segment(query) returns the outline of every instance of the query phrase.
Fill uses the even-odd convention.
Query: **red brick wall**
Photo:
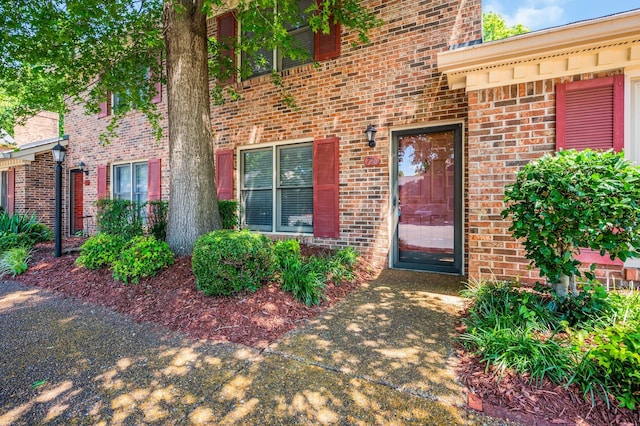
[[[342,34],[341,56],[335,60],[321,62],[318,70],[311,64],[285,71],[283,80],[285,87],[294,97],[299,110],[292,110],[282,103],[278,89],[271,84],[269,75],[237,83],[236,88],[244,99],[213,109],[212,117],[217,149],[225,149],[254,144],[301,139],[310,140],[335,136],[340,138],[340,239],[312,239],[315,244],[355,246],[378,265],[386,265],[391,236],[389,232],[389,213],[391,128],[431,125],[445,121],[465,122],[466,118],[466,97],[463,91],[449,91],[446,86],[446,78],[435,69],[437,52],[447,50],[450,45],[479,39],[481,35],[481,1],[419,1],[370,1],[371,8],[386,24],[371,33],[371,44],[353,49],[351,45],[357,35],[347,32]],[[376,148],[369,148],[363,131],[369,123],[377,125]],[[381,157],[381,164],[375,167],[365,167],[364,158],[373,155]]]
[[[69,142],[66,161],[66,166],[69,170],[78,168],[78,163],[82,161],[89,173],[84,179],[83,191],[84,215],[90,217],[85,220],[86,232],[91,233],[96,232],[95,223],[97,192],[97,166],[106,164],[109,178],[111,164],[118,162],[132,162],[145,161],[152,158],[161,158],[162,176],[162,198],[168,201],[169,189],[169,160],[166,118],[162,118],[163,138],[157,142],[151,131],[151,127],[142,113],[135,111],[128,113],[121,121],[117,132],[117,136],[106,145],[101,145],[99,141],[100,134],[104,132],[112,116],[100,118],[93,114],[87,115],[83,106],[75,105],[65,119],[65,133],[69,135]],[[65,199],[64,206],[68,210],[70,201],[68,195],[69,191],[68,172],[66,172],[64,190]],[[162,102],[157,105],[162,117],[166,117],[166,92],[163,87],[163,95]],[[70,221],[69,215],[65,210],[64,219],[64,230],[68,232]]]
[[[44,111],[34,116],[29,118],[22,124],[14,127],[14,139],[18,145],[58,137],[59,135],[59,115],[56,113]]]
[[[619,69],[607,73],[578,75],[568,78],[540,81],[469,92],[468,188],[468,273],[469,277],[507,279],[519,277],[525,280],[531,281],[539,278],[536,270],[529,270],[523,247],[513,238],[508,230],[511,221],[502,220],[504,189],[506,185],[515,181],[516,174],[522,166],[546,153],[555,152],[555,85],[560,82],[582,80],[622,73]],[[611,270],[620,271],[621,267],[600,267],[597,274],[604,279]]]
[[[449,91],[445,77],[437,69],[437,53],[457,44],[481,39],[481,0],[445,0],[426,2],[403,0],[375,0],[366,3],[386,24],[371,33],[371,43],[354,49],[351,45],[357,35],[347,32],[342,33],[341,55],[338,59],[321,62],[317,70],[311,63],[283,72],[283,83],[294,97],[299,109],[294,111],[283,104],[280,93],[266,75],[235,84],[244,99],[237,101],[229,101],[222,107],[212,107],[212,121],[216,149],[225,149],[252,144],[301,139],[315,139],[336,136],[340,138],[340,239],[306,239],[317,244],[354,246],[379,265],[386,264],[391,237],[389,233],[390,143],[391,128],[428,126],[449,122],[466,122],[467,100],[463,90]],[[90,172],[84,194],[85,214],[95,214],[96,186],[96,166],[114,161],[159,158],[163,160],[162,193],[164,200],[169,196],[168,145],[166,135],[158,145],[153,141],[148,127],[139,113],[131,113],[121,122],[119,138],[106,147],[99,146],[98,136],[105,128],[107,120],[85,115],[82,107],[74,107],[65,120],[65,132],[70,135],[67,166],[72,169],[80,160],[87,164]],[[370,122],[378,127],[377,148],[369,148],[363,131]],[[364,157],[372,155],[380,156],[381,164],[372,168],[364,166]],[[166,114],[165,96],[159,108]]]
[[[15,212],[20,213],[35,213],[40,221],[53,229],[54,221],[54,216],[55,190],[54,183],[55,173],[53,157],[50,151],[35,154],[35,160],[27,165],[16,167],[15,180]],[[63,182],[65,182],[65,177],[63,171]]]

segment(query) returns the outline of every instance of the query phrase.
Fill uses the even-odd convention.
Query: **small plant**
[[[7,232],[16,234],[29,232],[34,225],[38,222],[35,214],[27,215],[29,214],[19,214],[21,213],[10,214],[6,212],[2,212],[0,215],[0,232]]]
[[[97,224],[99,232],[104,234],[121,235],[125,240],[129,240],[137,236],[143,235],[143,220],[142,216],[143,206],[137,203],[128,200],[103,198],[97,201],[96,205],[98,209],[97,216]]]
[[[156,275],[157,271],[174,263],[174,256],[166,242],[157,240],[154,236],[139,236],[133,238],[126,246],[126,247],[113,263],[113,277],[125,283],[131,282],[137,284],[140,278],[142,278]]]
[[[42,242],[52,241],[54,236],[52,230],[46,225],[37,221],[27,232],[29,237],[33,242],[35,244]]]
[[[28,262],[30,258],[30,253],[28,249],[23,247],[15,247],[6,251],[0,255],[0,276],[8,275],[10,274],[14,277],[25,272],[28,267]]]
[[[280,272],[283,290],[291,292],[296,299],[308,306],[316,305],[326,298],[324,294],[326,275],[325,277],[326,263],[322,260],[313,256],[305,262],[297,254],[291,253],[281,259]]]
[[[244,290],[255,291],[267,280],[273,276],[275,260],[272,243],[266,236],[248,231],[218,230],[202,236],[196,241],[192,258],[192,266],[197,282],[198,289],[208,296],[230,295]]]
[[[149,210],[147,221],[147,228],[148,234],[154,236],[158,241],[166,241],[168,209],[168,202],[160,200],[148,201],[147,203]]]
[[[273,250],[277,261],[277,265],[282,268],[284,262],[290,257],[299,257],[301,252],[300,241],[293,239],[284,240],[275,242]]]
[[[81,254],[76,260],[76,264],[91,269],[98,269],[105,266],[110,267],[118,258],[126,245],[126,240],[121,236],[102,233],[98,233],[87,240],[81,247]]]
[[[342,280],[350,281],[355,278],[353,271],[357,262],[359,254],[356,250],[351,247],[346,247],[337,251],[330,259],[328,265],[328,272],[332,281],[338,286]]]
[[[239,224],[239,218],[238,214],[239,210],[239,203],[234,200],[218,200],[218,207],[222,223],[222,229],[235,229]]]

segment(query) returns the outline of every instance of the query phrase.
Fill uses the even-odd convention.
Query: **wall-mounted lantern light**
[[[376,145],[375,136],[377,132],[377,131],[374,125],[370,124],[369,124],[366,129],[365,134],[366,132],[369,147],[374,148]]]
[[[80,172],[82,172],[87,176],[89,175],[89,171],[90,170],[86,169],[86,165],[84,162],[80,161],[78,164],[78,169],[79,167]]]

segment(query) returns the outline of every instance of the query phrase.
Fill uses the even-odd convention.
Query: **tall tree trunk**
[[[164,2],[164,23],[166,52],[168,117],[170,162],[170,195],[167,242],[176,255],[190,254],[198,236],[222,227],[217,202],[210,116],[208,61],[206,16],[202,11],[203,0],[176,0]]]

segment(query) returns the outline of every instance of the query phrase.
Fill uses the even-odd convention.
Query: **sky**
[[[532,31],[599,17],[630,10],[640,8],[640,0],[521,0],[483,0],[483,12],[491,11],[499,13],[505,20],[508,26],[520,23]]]

